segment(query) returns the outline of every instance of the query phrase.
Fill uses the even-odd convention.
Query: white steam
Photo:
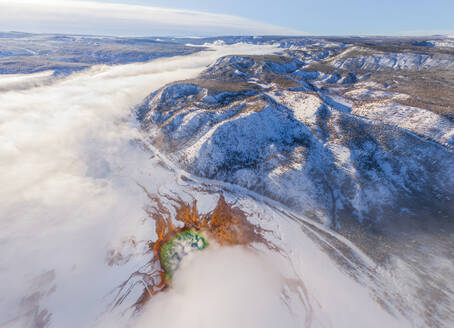
[[[52,71],[46,71],[30,74],[14,74],[0,75],[0,92],[3,91],[15,90],[20,89],[33,87],[41,85],[46,82],[51,81],[53,73]]]
[[[48,310],[51,314],[51,327],[84,327],[106,309],[107,294],[147,260],[142,256],[145,243],[154,234],[151,222],[143,224],[145,197],[135,182],[143,183],[152,191],[175,181],[168,173],[150,162],[148,154],[131,140],[138,137],[131,109],[150,93],[169,82],[194,77],[219,57],[228,54],[250,54],[277,51],[273,46],[239,45],[216,47],[209,51],[188,56],[157,60],[149,63],[114,66],[97,66],[46,86],[20,91],[0,92],[0,323],[8,322],[11,327],[30,326]],[[107,249],[128,245],[128,239],[133,239],[138,247],[130,251],[134,255],[126,265],[110,267],[106,265]],[[48,277],[46,284],[33,282],[36,277]],[[16,86],[17,80],[11,79],[11,84]]]
[[[246,327],[250,328],[299,327],[281,298],[281,293],[285,284],[283,279],[269,260],[253,252],[239,247],[213,249],[211,245],[208,249],[184,260],[181,267],[176,273],[170,290],[153,298],[135,328],[162,327],[170,328],[187,327],[195,327],[202,328],[215,327],[219,328]]]

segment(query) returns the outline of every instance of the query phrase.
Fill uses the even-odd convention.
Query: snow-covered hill
[[[233,183],[271,197],[305,214],[336,225],[349,220],[376,222],[383,219],[393,220],[399,215],[414,215],[423,209],[430,211],[435,208],[447,215],[453,210],[454,177],[451,173],[454,166],[454,122],[431,111],[395,103],[401,94],[350,87],[347,93],[350,99],[335,97],[312,83],[313,78],[322,74],[302,74],[303,62],[291,57],[233,57],[224,57],[204,72],[198,80],[180,82],[167,86],[150,96],[140,108],[139,115],[152,143],[164,151],[184,168],[197,175]],[[355,106],[349,105],[349,99],[361,100],[363,104]]]
[[[393,69],[391,70],[413,70],[422,71],[435,69],[442,70],[454,70],[454,63],[452,55],[442,54],[406,53],[397,53],[393,52],[387,53],[372,53],[368,55],[361,54],[361,50],[354,47],[347,49],[346,53],[343,53],[331,60],[331,64],[337,68],[349,70],[357,70],[376,71]],[[360,52],[352,58],[348,55],[356,51]]]
[[[195,79],[172,83],[149,95],[137,111],[145,138],[177,166],[197,176],[238,186],[272,199],[301,215],[336,231],[362,249],[387,274],[395,275],[400,287],[393,293],[391,308],[402,306],[402,312],[415,311],[410,317],[422,319],[424,323],[412,322],[417,326],[444,326],[453,321],[453,313],[444,306],[452,303],[453,285],[448,273],[452,270],[447,249],[453,248],[452,236],[454,225],[454,129],[452,98],[452,56],[448,54],[386,53],[369,48],[367,57],[358,57],[357,49],[345,50],[346,45],[331,45],[330,49],[314,46],[288,49],[279,56],[228,56],[220,59]],[[433,275],[441,263],[445,263],[443,275]],[[401,299],[403,290],[410,295],[411,303]],[[425,295],[415,302],[416,294]]]

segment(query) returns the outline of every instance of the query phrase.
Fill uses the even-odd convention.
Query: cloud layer
[[[202,36],[225,35],[288,35],[303,34],[303,32],[292,29],[266,24],[235,16],[208,13],[196,11],[171,9],[146,6],[67,0],[14,0],[0,0],[0,30],[7,31],[16,30],[20,31],[50,33],[70,33],[133,36]]]

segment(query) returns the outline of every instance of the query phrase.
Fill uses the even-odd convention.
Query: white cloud
[[[54,0],[0,0],[0,30],[8,31],[13,30],[50,33],[72,33],[135,36],[170,35],[186,36],[193,35],[286,35],[304,34],[303,32],[288,28],[271,25],[235,16],[183,10],[124,4],[105,3],[86,1],[62,0],[58,1]]]

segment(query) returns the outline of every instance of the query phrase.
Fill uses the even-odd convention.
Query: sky
[[[383,0],[379,1],[363,0],[284,0],[274,1],[252,0],[230,0],[226,1],[200,0],[97,0],[93,1],[77,0],[0,0],[0,31],[14,30],[32,32],[50,32],[136,36],[157,35],[190,36],[234,35],[297,34],[324,35],[411,35],[454,34],[454,20],[451,15],[454,11],[454,0]]]

